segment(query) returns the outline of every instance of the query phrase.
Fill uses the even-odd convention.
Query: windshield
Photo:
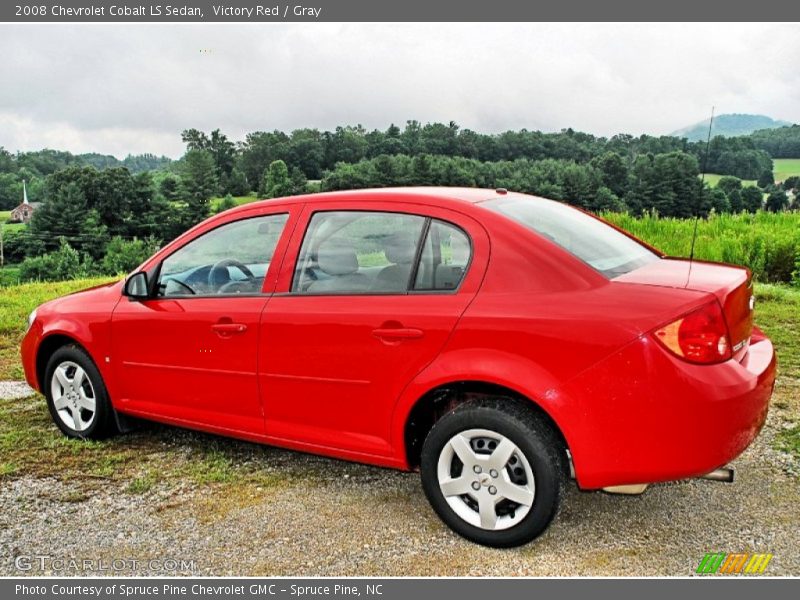
[[[607,277],[612,278],[625,274],[659,258],[654,252],[605,223],[567,205],[555,201],[538,198],[514,196],[487,200],[482,205],[506,216],[554,242]]]

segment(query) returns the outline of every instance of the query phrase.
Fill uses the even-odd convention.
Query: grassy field
[[[234,202],[237,206],[248,203],[253,202],[259,199],[255,193],[250,194],[245,196],[239,196],[233,197]],[[220,204],[224,201],[224,197],[213,197],[209,202],[212,212],[216,212],[218,209]]]
[[[24,229],[26,225],[22,223],[10,223],[6,222],[10,219],[11,211],[7,210],[5,211],[0,211],[0,227],[2,227],[4,233],[12,232],[17,231]]]
[[[719,181],[723,176],[723,175],[711,173],[706,173],[704,179],[704,180],[711,188],[716,187]],[[747,186],[756,186],[756,180],[742,180],[742,185],[746,187]]]
[[[788,159],[773,159],[773,174],[776,182],[781,182],[791,176],[800,176],[800,158],[792,158]],[[716,187],[722,175],[708,172],[705,176],[705,181],[712,187]],[[742,180],[742,186],[756,186],[756,180]]]
[[[792,272],[800,268],[800,213],[774,213],[760,212],[756,214],[719,214],[697,222],[697,238],[695,244],[695,258],[744,265],[752,270],[757,280],[788,283],[792,277]],[[640,218],[618,213],[605,213],[603,217],[649,243],[669,255],[686,257],[690,253],[694,224],[692,219],[663,218],[647,215]]]
[[[19,284],[19,274],[20,270],[18,265],[4,265],[0,270],[0,287],[4,287]]]
[[[24,378],[19,359],[19,344],[26,328],[28,315],[37,306],[48,300],[110,281],[115,279],[106,277],[95,279],[83,279],[63,282],[41,283],[30,283],[12,287],[0,288],[0,380],[18,380]]]
[[[791,176],[800,176],[800,158],[790,158],[788,159],[774,159],[774,165],[773,172],[776,181],[782,181]]]

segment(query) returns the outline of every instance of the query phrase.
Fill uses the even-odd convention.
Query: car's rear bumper
[[[581,375],[564,388],[565,400],[580,405],[580,419],[563,427],[572,455],[578,483],[582,488],[591,489],[628,484],[651,483],[699,476],[726,464],[744,451],[757,436],[765,421],[775,380],[776,359],[772,343],[755,328],[749,350],[741,361],[733,360],[718,365],[706,366],[689,364],[673,356],[649,337],[644,336],[619,353]]]

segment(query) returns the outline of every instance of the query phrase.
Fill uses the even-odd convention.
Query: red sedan
[[[775,356],[771,342],[753,324],[753,294],[749,271],[740,267],[672,259],[591,215],[554,201],[498,190],[415,188],[329,193],[251,203],[208,219],[163,248],[125,280],[45,303],[33,313],[21,348],[27,381],[45,395],[54,421],[68,437],[97,438],[125,429],[127,417],[137,417],[344,459],[421,472],[423,488],[437,514],[458,533],[481,544],[512,547],[537,537],[553,519],[571,471],[581,489],[613,489],[705,475],[738,456],[756,437],[765,420],[775,377]]]

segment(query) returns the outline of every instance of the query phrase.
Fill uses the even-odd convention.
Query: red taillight
[[[690,362],[701,364],[711,364],[728,360],[732,355],[727,326],[720,306],[717,301],[713,301],[675,321],[658,329],[654,333],[655,337],[668,349],[676,355]]]

